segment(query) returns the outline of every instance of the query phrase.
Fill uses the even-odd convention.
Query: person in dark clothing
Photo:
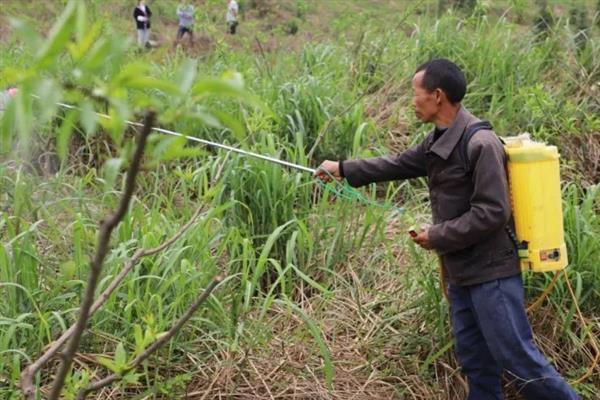
[[[149,43],[150,27],[151,27],[150,20],[152,13],[149,7],[146,5],[144,0],[139,0],[137,5],[134,9],[133,13],[133,17],[136,23],[138,45],[149,47]]]
[[[398,155],[340,162],[325,160],[315,173],[316,177],[325,180],[345,178],[350,185],[356,187],[376,182],[427,176],[434,225],[420,231],[412,240],[423,248],[436,251],[441,260],[445,288],[448,294],[457,357],[469,384],[468,400],[503,399],[501,376],[504,370],[528,400],[571,400],[580,398],[544,357],[534,342],[524,305],[524,291],[516,249],[509,235],[512,222],[505,165],[507,160],[500,140],[490,128],[477,131],[466,144],[467,166],[460,150],[463,133],[479,121],[460,104],[466,92],[466,80],[458,66],[446,59],[434,59],[418,67],[413,78],[413,106],[416,116],[425,123],[434,123],[435,127],[422,142]]]

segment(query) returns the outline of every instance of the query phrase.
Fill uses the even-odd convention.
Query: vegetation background
[[[122,124],[150,107],[156,110],[162,127],[315,167],[324,159],[363,157],[399,151],[421,140],[431,127],[421,125],[412,114],[410,80],[417,65],[433,56],[453,59],[465,70],[470,87],[464,104],[475,114],[492,122],[500,136],[528,132],[535,138],[560,147],[564,220],[570,263],[567,272],[585,320],[581,321],[564,280],[560,278],[548,298],[530,316],[538,344],[568,380],[587,377],[574,385],[584,399],[599,398],[600,376],[596,349],[588,337],[600,335],[600,3],[596,1],[540,1],[242,0],[238,36],[225,34],[225,0],[196,1],[195,43],[174,44],[177,0],[151,0],[153,50],[137,49],[132,18],[133,1],[85,0],[85,19],[67,19],[64,38],[53,36],[52,28],[69,2],[0,0],[0,88],[18,85],[23,93],[38,93],[42,101],[27,101],[21,95],[2,121],[0,163],[0,398],[20,398],[19,373],[74,321],[95,245],[98,223],[118,201],[132,147],[132,131]],[[407,226],[429,220],[427,192],[424,180],[377,185],[361,190],[363,202],[324,190],[306,174],[157,134],[151,136],[129,213],[115,231],[98,290],[103,290],[139,248],[152,248],[171,236],[199,209],[201,218],[167,250],[141,260],[90,322],[65,389],[65,398],[73,398],[78,389],[113,370],[125,379],[96,393],[97,398],[137,398],[459,399],[467,391],[453,355],[447,305],[440,290],[435,257],[414,247],[405,232]],[[123,367],[172,324],[218,272],[227,277],[175,338],[130,374]],[[531,302],[550,284],[551,274],[525,274],[527,294]],[[35,378],[38,396],[46,395],[58,360],[56,356]],[[83,112],[67,112],[52,105],[60,100],[79,104]],[[92,111],[109,112],[116,122],[112,124],[94,117]],[[510,400],[519,397],[505,377]]]

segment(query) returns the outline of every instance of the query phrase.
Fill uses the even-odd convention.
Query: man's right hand
[[[316,170],[313,175],[313,177],[320,179],[325,182],[329,182],[334,178],[338,180],[342,179],[339,169],[339,161],[335,161],[325,160]]]

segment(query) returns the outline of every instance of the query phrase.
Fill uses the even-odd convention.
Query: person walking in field
[[[193,42],[193,32],[194,10],[194,6],[186,1],[182,2],[184,3],[179,4],[177,8],[176,13],[179,19],[178,32],[177,30],[176,42],[177,44],[181,40],[186,33],[189,35],[190,46]]]
[[[236,29],[238,24],[238,20],[237,22],[239,8],[236,0],[229,0],[227,9],[226,20],[228,27],[228,32],[232,35],[236,33]]]
[[[133,13],[133,17],[136,23],[137,33],[137,37],[138,45],[142,47],[149,47],[150,43],[149,44],[150,26],[151,28],[150,20],[152,13],[149,7],[146,5],[144,0],[139,0],[137,5],[134,9]]]
[[[457,65],[447,59],[433,59],[418,67],[412,80],[414,113],[421,121],[436,125],[422,142],[400,154],[359,160],[337,161],[324,160],[314,176],[326,181],[345,178],[350,185],[356,187],[375,182],[405,179],[427,176],[433,219],[433,224],[412,237],[415,243],[427,250],[435,250],[441,258],[444,286],[449,299],[456,355],[468,382],[468,400],[503,400],[501,373],[506,372],[521,394],[531,400],[572,400],[580,398],[545,358],[535,343],[524,305],[524,291],[516,248],[510,237],[512,222],[505,165],[507,161],[503,146],[489,125],[481,122],[461,105],[467,87],[464,75]],[[463,142],[464,135],[472,138]]]

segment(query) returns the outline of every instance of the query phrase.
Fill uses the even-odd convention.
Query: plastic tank
[[[522,269],[540,272],[560,270],[566,267],[568,260],[564,238],[559,166],[559,154],[556,147],[531,141],[526,134],[518,137],[505,138],[505,149],[509,160],[508,165],[509,186],[517,239],[522,243],[522,250],[519,251]]]

